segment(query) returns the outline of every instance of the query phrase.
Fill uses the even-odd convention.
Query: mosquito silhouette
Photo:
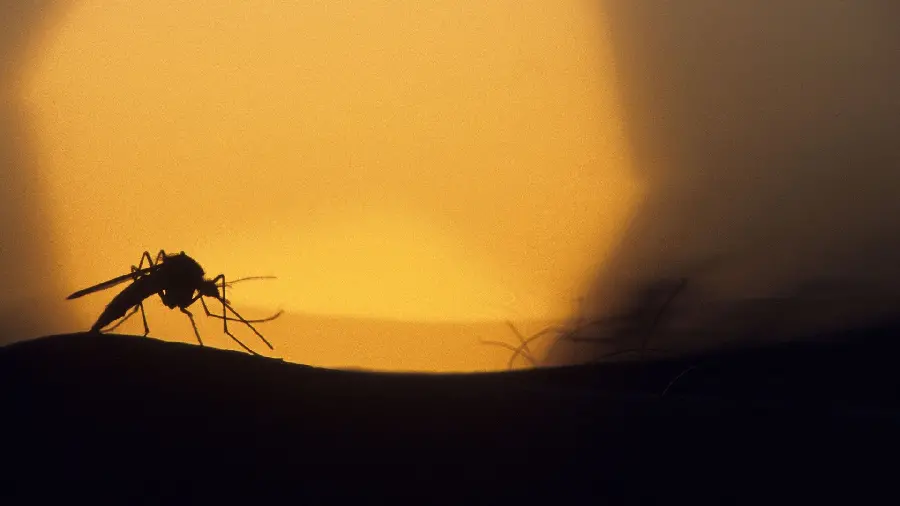
[[[207,316],[222,320],[225,333],[249,353],[258,355],[233,335],[228,328],[228,321],[244,323],[271,349],[274,347],[262,336],[252,324],[273,320],[282,314],[282,310],[267,318],[251,320],[245,319],[232,308],[225,295],[225,288],[236,282],[254,279],[272,279],[271,275],[243,278],[227,283],[223,273],[210,280],[205,278],[205,273],[197,261],[182,252],[168,256],[164,250],[159,250],[155,263],[147,250],[143,253],[138,266],[131,266],[131,273],[120,276],[68,295],[69,300],[112,287],[128,281],[133,282],[112,299],[91,328],[91,332],[98,333],[115,321],[121,319],[106,331],[112,331],[140,310],[144,327],[144,336],[150,334],[142,302],[155,294],[159,295],[163,303],[171,309],[177,308],[190,318],[198,342],[204,346],[193,315],[187,308],[199,299]],[[213,314],[202,297],[211,297],[221,302],[223,307],[222,315]],[[232,313],[236,318],[227,316],[226,309]],[[145,259],[149,266],[143,267]]]

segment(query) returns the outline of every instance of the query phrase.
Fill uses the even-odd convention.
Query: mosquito
[[[111,300],[89,331],[98,333],[115,321],[121,320],[105,331],[112,331],[140,310],[144,327],[144,336],[150,334],[142,302],[155,294],[159,295],[163,303],[170,309],[177,308],[189,317],[199,344],[204,346],[193,315],[187,308],[199,299],[207,316],[223,320],[224,332],[250,354],[258,355],[233,335],[228,328],[228,321],[246,324],[272,351],[273,345],[263,337],[251,323],[269,322],[281,315],[282,310],[267,318],[251,320],[245,319],[232,308],[225,295],[225,288],[236,282],[254,279],[272,279],[271,275],[237,279],[227,284],[223,273],[212,279],[206,279],[204,271],[197,261],[182,252],[168,256],[164,250],[160,250],[155,261],[146,250],[137,266],[131,265],[131,272],[68,295],[68,301],[130,281],[133,282]],[[222,315],[211,313],[203,297],[211,297],[222,302]],[[225,310],[229,311],[237,318],[229,317]],[[143,267],[145,260],[149,267]]]

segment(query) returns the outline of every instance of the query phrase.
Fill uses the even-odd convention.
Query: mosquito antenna
[[[252,280],[276,279],[278,279],[274,276],[249,276],[251,277],[246,277],[233,280],[229,282],[225,282],[224,284],[229,287],[234,284],[240,282]]]

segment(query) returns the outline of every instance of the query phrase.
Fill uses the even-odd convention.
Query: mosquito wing
[[[137,277],[149,274],[158,268],[158,266],[152,266],[137,271],[114,278],[85,289],[80,290],[72,294],[67,297],[68,300],[74,299],[92,293],[106,289],[128,281],[133,281],[136,275]]]

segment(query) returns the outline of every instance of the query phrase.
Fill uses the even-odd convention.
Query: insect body
[[[130,274],[123,275],[71,294],[67,299],[73,299],[129,281],[133,282],[113,298],[91,328],[91,332],[99,332],[115,321],[122,319],[108,330],[113,330],[140,309],[146,336],[149,332],[142,302],[155,294],[159,295],[163,303],[171,309],[177,308],[189,317],[199,344],[203,346],[193,315],[187,308],[199,299],[207,315],[222,320],[225,333],[251,354],[256,354],[239,340],[228,330],[227,323],[231,321],[241,322],[249,327],[271,350],[275,348],[250,324],[276,319],[281,311],[268,318],[256,320],[245,320],[233,309],[225,297],[225,288],[230,284],[225,282],[224,273],[211,280],[206,278],[202,267],[193,259],[183,252],[169,256],[161,249],[155,263],[148,252],[144,252],[137,267],[132,266]],[[213,297],[223,304],[222,315],[211,313],[203,297]],[[236,318],[228,316],[226,309],[232,313]],[[143,268],[145,259],[150,267]],[[218,281],[221,281],[221,294],[219,290]]]

